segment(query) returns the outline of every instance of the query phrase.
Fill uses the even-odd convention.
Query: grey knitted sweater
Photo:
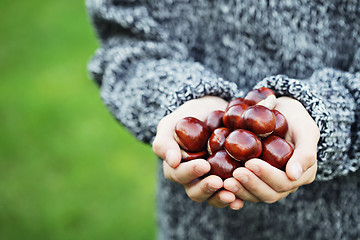
[[[101,97],[115,117],[141,141],[151,143],[155,135],[158,121],[186,101],[208,95],[219,96],[227,100],[241,96],[253,87],[266,86],[272,88],[278,96],[290,96],[300,101],[317,123],[321,133],[318,149],[318,173],[315,182],[301,188],[296,192],[274,204],[260,203],[256,204],[246,203],[242,210],[216,209],[205,203],[193,203],[186,195],[182,186],[164,179],[160,163],[158,175],[158,239],[207,239],[360,239],[360,177],[358,171],[360,160],[360,1],[311,0],[293,1],[255,0],[251,1],[227,0],[87,0],[87,7],[101,44],[89,65],[89,70],[101,89]]]

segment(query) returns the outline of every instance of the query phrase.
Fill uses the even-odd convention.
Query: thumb
[[[175,140],[174,141],[173,135],[165,132],[158,131],[153,143],[152,148],[155,154],[167,162],[170,167],[175,168],[180,164],[181,160],[181,151],[179,146]]]
[[[317,146],[320,136],[320,132],[318,126],[303,105],[297,100],[286,97],[280,97],[277,102],[277,110],[283,113],[288,122],[289,131],[286,137],[289,143],[292,143],[294,147],[294,151],[286,166],[286,173],[289,179],[294,181],[298,179],[312,166],[316,164]]]
[[[317,141],[312,141],[309,139],[305,139],[304,141],[300,140],[295,143],[295,148],[292,156],[289,160],[286,166],[286,173],[289,178],[294,181],[300,178],[306,170],[307,170],[316,163],[317,157]]]

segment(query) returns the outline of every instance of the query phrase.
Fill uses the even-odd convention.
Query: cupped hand
[[[312,183],[315,178],[317,170],[317,144],[319,140],[320,134],[319,130],[316,124],[300,102],[288,97],[279,97],[277,101],[275,109],[281,112],[287,120],[289,128],[285,138],[294,148],[294,151],[286,166],[285,172],[272,166],[260,159],[252,159],[246,162],[244,167],[236,169],[233,173],[234,178],[227,179],[224,183],[224,188],[234,193],[238,198],[252,202],[260,202],[273,203],[287,196],[291,193],[296,191],[300,186]]]
[[[227,105],[226,101],[218,97],[211,96],[207,96],[197,99],[191,100],[185,103],[176,110],[162,119],[159,123],[157,129],[157,133],[153,143],[153,152],[165,161],[163,161],[164,176],[168,179],[183,185],[187,194],[192,201],[201,202],[206,201],[211,205],[217,207],[224,207],[228,206],[233,209],[240,209],[243,205],[243,201],[235,197],[235,194],[230,191],[223,189],[224,183],[220,177],[212,175],[199,179],[211,170],[210,164],[204,159],[197,159],[181,163],[181,152],[179,147],[174,138],[174,131],[176,123],[181,119],[185,117],[195,117],[200,120],[204,121],[209,114],[215,110],[224,110]]]

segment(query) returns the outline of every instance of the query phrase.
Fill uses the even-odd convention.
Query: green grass
[[[101,101],[97,86],[89,79],[86,69],[86,64],[96,48],[97,43],[86,13],[84,1],[59,0],[53,1],[38,0],[28,1],[17,1],[3,0],[0,18],[0,121],[1,125],[0,144],[0,239],[77,239],[155,239],[155,175],[156,161],[150,147],[139,142],[114,120]]]

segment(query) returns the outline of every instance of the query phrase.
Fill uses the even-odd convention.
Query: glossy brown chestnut
[[[175,127],[175,132],[174,137],[177,143],[185,150],[192,152],[199,152],[205,149],[210,133],[208,126],[205,123],[198,119],[193,117],[185,117],[179,121]]]
[[[259,105],[254,105],[249,107],[244,111],[242,115],[242,119],[245,124],[245,128],[256,134],[258,136],[262,138],[263,138],[271,134],[275,129],[276,125],[275,116],[273,112],[267,108],[263,106]]]
[[[264,87],[260,87],[260,88],[252,90],[253,91],[248,92],[244,99],[245,103],[251,106],[252,105],[259,104],[257,105],[262,105],[270,109],[273,109],[275,105],[276,97],[276,96],[272,90],[268,88]]]
[[[222,128],[218,128],[214,130],[208,141],[207,148],[209,154],[211,155],[220,150],[224,150],[224,145],[226,137],[230,134],[231,130],[227,128],[223,127]]]
[[[236,160],[244,162],[252,158],[260,157],[262,150],[262,146],[261,142],[257,136],[251,132],[247,130],[242,129],[238,129],[230,133],[226,139],[224,145],[225,149],[230,156]]]
[[[267,162],[271,165],[284,171],[286,164],[292,155],[293,153],[293,149],[289,143],[283,139],[277,136],[272,135],[262,141],[263,149],[262,156],[261,154],[261,159],[262,159]]]
[[[224,180],[228,178],[232,177],[232,174],[235,169],[244,165],[240,162],[236,161],[229,156],[226,151],[222,150],[221,150],[210,156],[207,160],[210,164],[211,165],[211,169],[209,173],[207,174],[212,175],[216,175],[223,179]]]
[[[246,104],[244,98],[236,98],[232,100],[228,103],[228,104],[225,111],[227,111],[230,107],[241,104]]]
[[[276,124],[275,130],[273,131],[272,135],[275,135],[284,138],[288,130],[288,126],[287,121],[283,114],[282,114],[278,111],[274,109],[271,111],[274,113]]]
[[[208,155],[207,151],[206,150],[200,151],[202,152],[197,152],[195,153],[186,151],[182,149],[181,148],[182,162],[185,162],[196,159],[206,159]]]
[[[243,104],[239,104],[231,107],[225,112],[223,118],[223,122],[225,126],[226,127],[230,129],[235,129],[244,128],[244,122],[242,118],[242,115],[246,108],[247,110],[248,106],[249,105]]]
[[[211,132],[215,130],[215,129],[220,127],[223,126],[222,117],[223,119],[224,111],[218,110],[211,112],[207,117],[205,121],[205,123],[209,128]]]

